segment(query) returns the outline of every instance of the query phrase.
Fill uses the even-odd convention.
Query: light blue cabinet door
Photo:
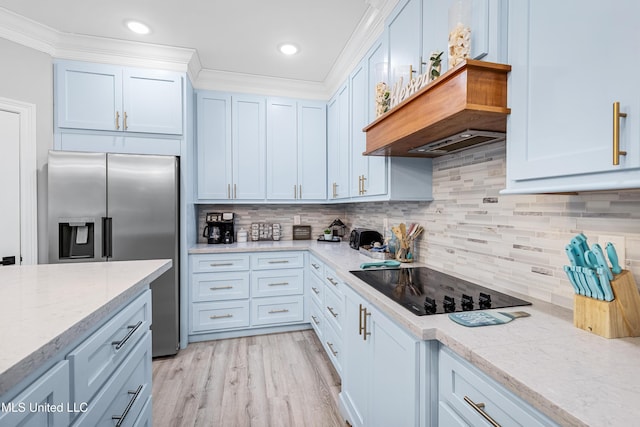
[[[376,85],[380,82],[388,82],[388,76],[386,69],[386,46],[382,39],[376,42],[367,54],[365,58],[367,71],[368,71],[367,98],[366,104],[367,108],[366,126],[376,119]],[[389,166],[387,158],[382,156],[365,156],[367,162],[365,175],[366,179],[364,183],[367,196],[371,196],[387,194],[388,190],[388,168]],[[365,138],[365,148],[366,146],[366,135]]]
[[[378,311],[374,310],[371,316],[371,366],[372,372],[369,390],[370,395],[369,418],[368,426],[377,426],[381,427],[394,425],[401,426],[417,426],[419,418],[419,406],[422,402],[418,402],[419,376],[418,356],[419,352],[418,341],[412,337]]]
[[[401,0],[387,22],[388,45],[389,51],[389,68],[390,84],[391,88],[402,76],[404,84],[408,83],[410,79],[421,73],[422,29],[422,0]]]
[[[329,199],[335,200],[349,198],[349,165],[350,161],[349,144],[349,136],[350,132],[349,123],[349,87],[348,82],[339,89],[334,97],[330,100],[328,105],[327,126],[328,131],[327,140],[327,146],[328,154],[327,159],[328,181],[328,189]]]
[[[227,94],[211,92],[198,92],[196,96],[197,122],[197,158],[198,166],[197,193],[198,199],[205,200],[209,199],[224,200],[231,198],[232,168],[231,121],[231,96]]]
[[[269,99],[267,107],[267,167],[266,171],[267,191],[267,199],[272,200],[294,200],[298,198],[298,189],[297,174],[298,176],[297,105],[296,100],[274,99]]]
[[[507,158],[507,186],[513,190],[530,188],[535,192],[610,189],[640,184],[636,171],[633,176],[622,174],[640,168],[640,87],[637,82],[637,72],[640,54],[640,25],[640,3],[621,0],[605,2],[595,0],[554,2],[550,0],[511,2],[509,6],[509,61],[512,66],[509,82],[509,102],[512,112],[508,119]],[[620,165],[613,165],[613,104],[620,101],[621,111],[628,114],[626,118],[620,118],[620,148],[628,153],[619,157]]]
[[[125,69],[123,75],[123,109],[127,119],[123,124],[123,131],[136,132],[170,134],[182,134],[182,74],[172,72],[151,70]]]
[[[122,129],[123,121],[122,98],[122,68],[113,66],[98,64],[67,62],[55,64],[55,101],[57,126],[61,128],[69,128],[117,131]]]
[[[369,425],[367,417],[369,393],[371,382],[371,367],[370,363],[372,347],[371,337],[363,337],[361,328],[363,312],[361,310],[362,306],[369,307],[364,300],[346,285],[344,289],[345,299],[345,316],[343,326],[343,380],[340,398],[349,412],[351,425],[358,427]]]
[[[266,171],[266,102],[264,97],[233,95],[232,100],[232,127],[233,161],[233,179],[232,198],[240,200],[264,200],[266,193],[265,175]]]
[[[302,101],[298,103],[298,188],[299,198],[303,200],[326,200],[327,196],[327,136],[326,113],[326,103]]]
[[[368,80],[367,69],[365,61],[361,61],[352,73],[350,77],[350,81],[349,85],[351,94],[350,123],[351,155],[350,192],[351,197],[359,197],[367,194],[368,166],[368,157],[361,155],[366,149],[366,135],[362,130],[368,123]]]

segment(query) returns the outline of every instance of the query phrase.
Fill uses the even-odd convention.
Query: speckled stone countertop
[[[52,358],[74,343],[92,329],[113,315],[114,311],[143,291],[150,283],[171,267],[171,260],[150,260],[146,261],[132,261],[0,267],[0,347],[0,396],[45,364]]]
[[[336,243],[309,241],[282,241],[278,242],[254,242],[226,245],[197,245],[190,250],[190,254],[268,251],[277,250],[308,250],[336,272],[344,282],[417,337],[427,340],[435,339],[448,347],[511,391],[560,424],[568,426],[627,426],[638,425],[640,418],[640,338],[607,339],[574,327],[572,311],[522,295],[513,294],[534,303],[530,306],[517,308],[531,313],[531,317],[518,319],[504,325],[489,327],[469,328],[456,324],[445,315],[415,316],[348,272],[359,268],[360,264],[373,260],[348,247],[347,243]],[[452,276],[456,272],[444,271]],[[417,263],[405,266],[421,266]],[[491,287],[487,282],[480,285]]]

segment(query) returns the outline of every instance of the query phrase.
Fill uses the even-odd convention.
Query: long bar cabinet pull
[[[362,305],[363,304],[359,304],[359,335],[362,335],[363,329],[363,311],[365,311],[365,310]]]
[[[238,185],[234,184],[233,189],[233,199],[237,199],[237,186]]]
[[[231,314],[227,314],[223,315],[214,315],[210,316],[210,319],[215,320],[217,319],[230,318],[234,316]]]
[[[210,287],[210,290],[214,291],[217,290],[224,290],[231,289],[234,287],[228,285],[228,286]]]
[[[112,420],[118,420],[114,426],[119,427],[123,425],[124,421],[131,409],[134,403],[140,394],[143,388],[143,385],[139,385],[135,391],[128,390],[128,394],[133,395],[133,396],[128,403],[124,411],[121,415],[117,416],[112,416]]]
[[[119,341],[114,341],[110,344],[114,346],[115,346],[115,350],[119,350],[131,337],[140,327],[143,323],[142,321],[138,321],[135,325],[128,325],[127,327],[129,330],[125,337],[123,338]]]
[[[294,184],[293,189],[294,199],[297,199],[297,185]]]
[[[367,178],[366,179],[365,175],[362,175],[362,193],[360,194],[364,195],[365,194],[367,190],[365,188],[365,182]]]
[[[338,354],[338,353],[333,347],[333,343],[327,341],[327,345],[329,346],[330,350],[334,356],[335,358]]]
[[[223,263],[210,263],[210,266],[213,267],[231,266],[235,265],[231,262],[225,262]]]
[[[620,102],[613,102],[613,165],[619,165],[620,155],[626,156],[627,152],[620,150],[620,118],[628,117],[626,113],[620,113]]]
[[[269,283],[268,286],[285,286],[289,285],[289,282],[276,282],[272,283]]]
[[[337,183],[334,182],[333,185],[333,197],[334,199],[337,198]]]
[[[275,309],[270,311],[269,310],[269,314],[286,313],[290,311],[287,309]]]
[[[318,319],[314,316],[312,315],[311,317],[315,324],[318,325],[320,323]]]
[[[331,307],[327,306],[327,309],[335,319],[336,318],[338,317],[338,314],[333,311],[333,307]]]
[[[123,112],[123,130],[127,130],[128,128],[127,119],[128,117],[126,112]]]
[[[227,193],[227,198],[230,199],[231,199],[231,184],[228,184]]]
[[[270,264],[284,264],[289,263],[289,260],[272,260],[267,262]]]
[[[119,111],[116,111],[115,122],[115,126],[116,130],[119,130],[120,128],[120,123],[119,125],[120,118]]]
[[[367,331],[367,316],[371,316],[371,313],[367,311],[366,307],[364,308],[363,317],[363,340],[365,341],[367,340],[367,336],[369,336],[372,334],[371,333]]]
[[[488,414],[484,411],[485,405],[484,403],[476,403],[471,400],[468,396],[464,396],[464,401],[466,402],[475,410],[488,422],[494,427],[501,427],[499,423],[498,423]]]
[[[317,296],[320,292],[317,288],[313,287],[312,288],[313,291]]]

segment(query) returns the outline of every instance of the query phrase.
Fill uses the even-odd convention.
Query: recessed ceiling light
[[[126,22],[126,25],[128,29],[137,34],[145,35],[150,33],[150,28],[145,24],[141,22],[131,20]]]
[[[286,55],[292,55],[296,54],[299,50],[299,49],[295,44],[289,43],[284,43],[279,45],[278,50],[282,53]]]

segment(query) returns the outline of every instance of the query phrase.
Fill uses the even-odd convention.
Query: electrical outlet
[[[293,220],[294,225],[300,225],[301,221],[301,219],[300,215],[294,215]]]
[[[626,255],[625,236],[619,235],[600,235],[598,238],[598,242],[606,254],[606,243],[610,242],[614,245],[618,258],[619,265],[624,269],[626,268]]]

